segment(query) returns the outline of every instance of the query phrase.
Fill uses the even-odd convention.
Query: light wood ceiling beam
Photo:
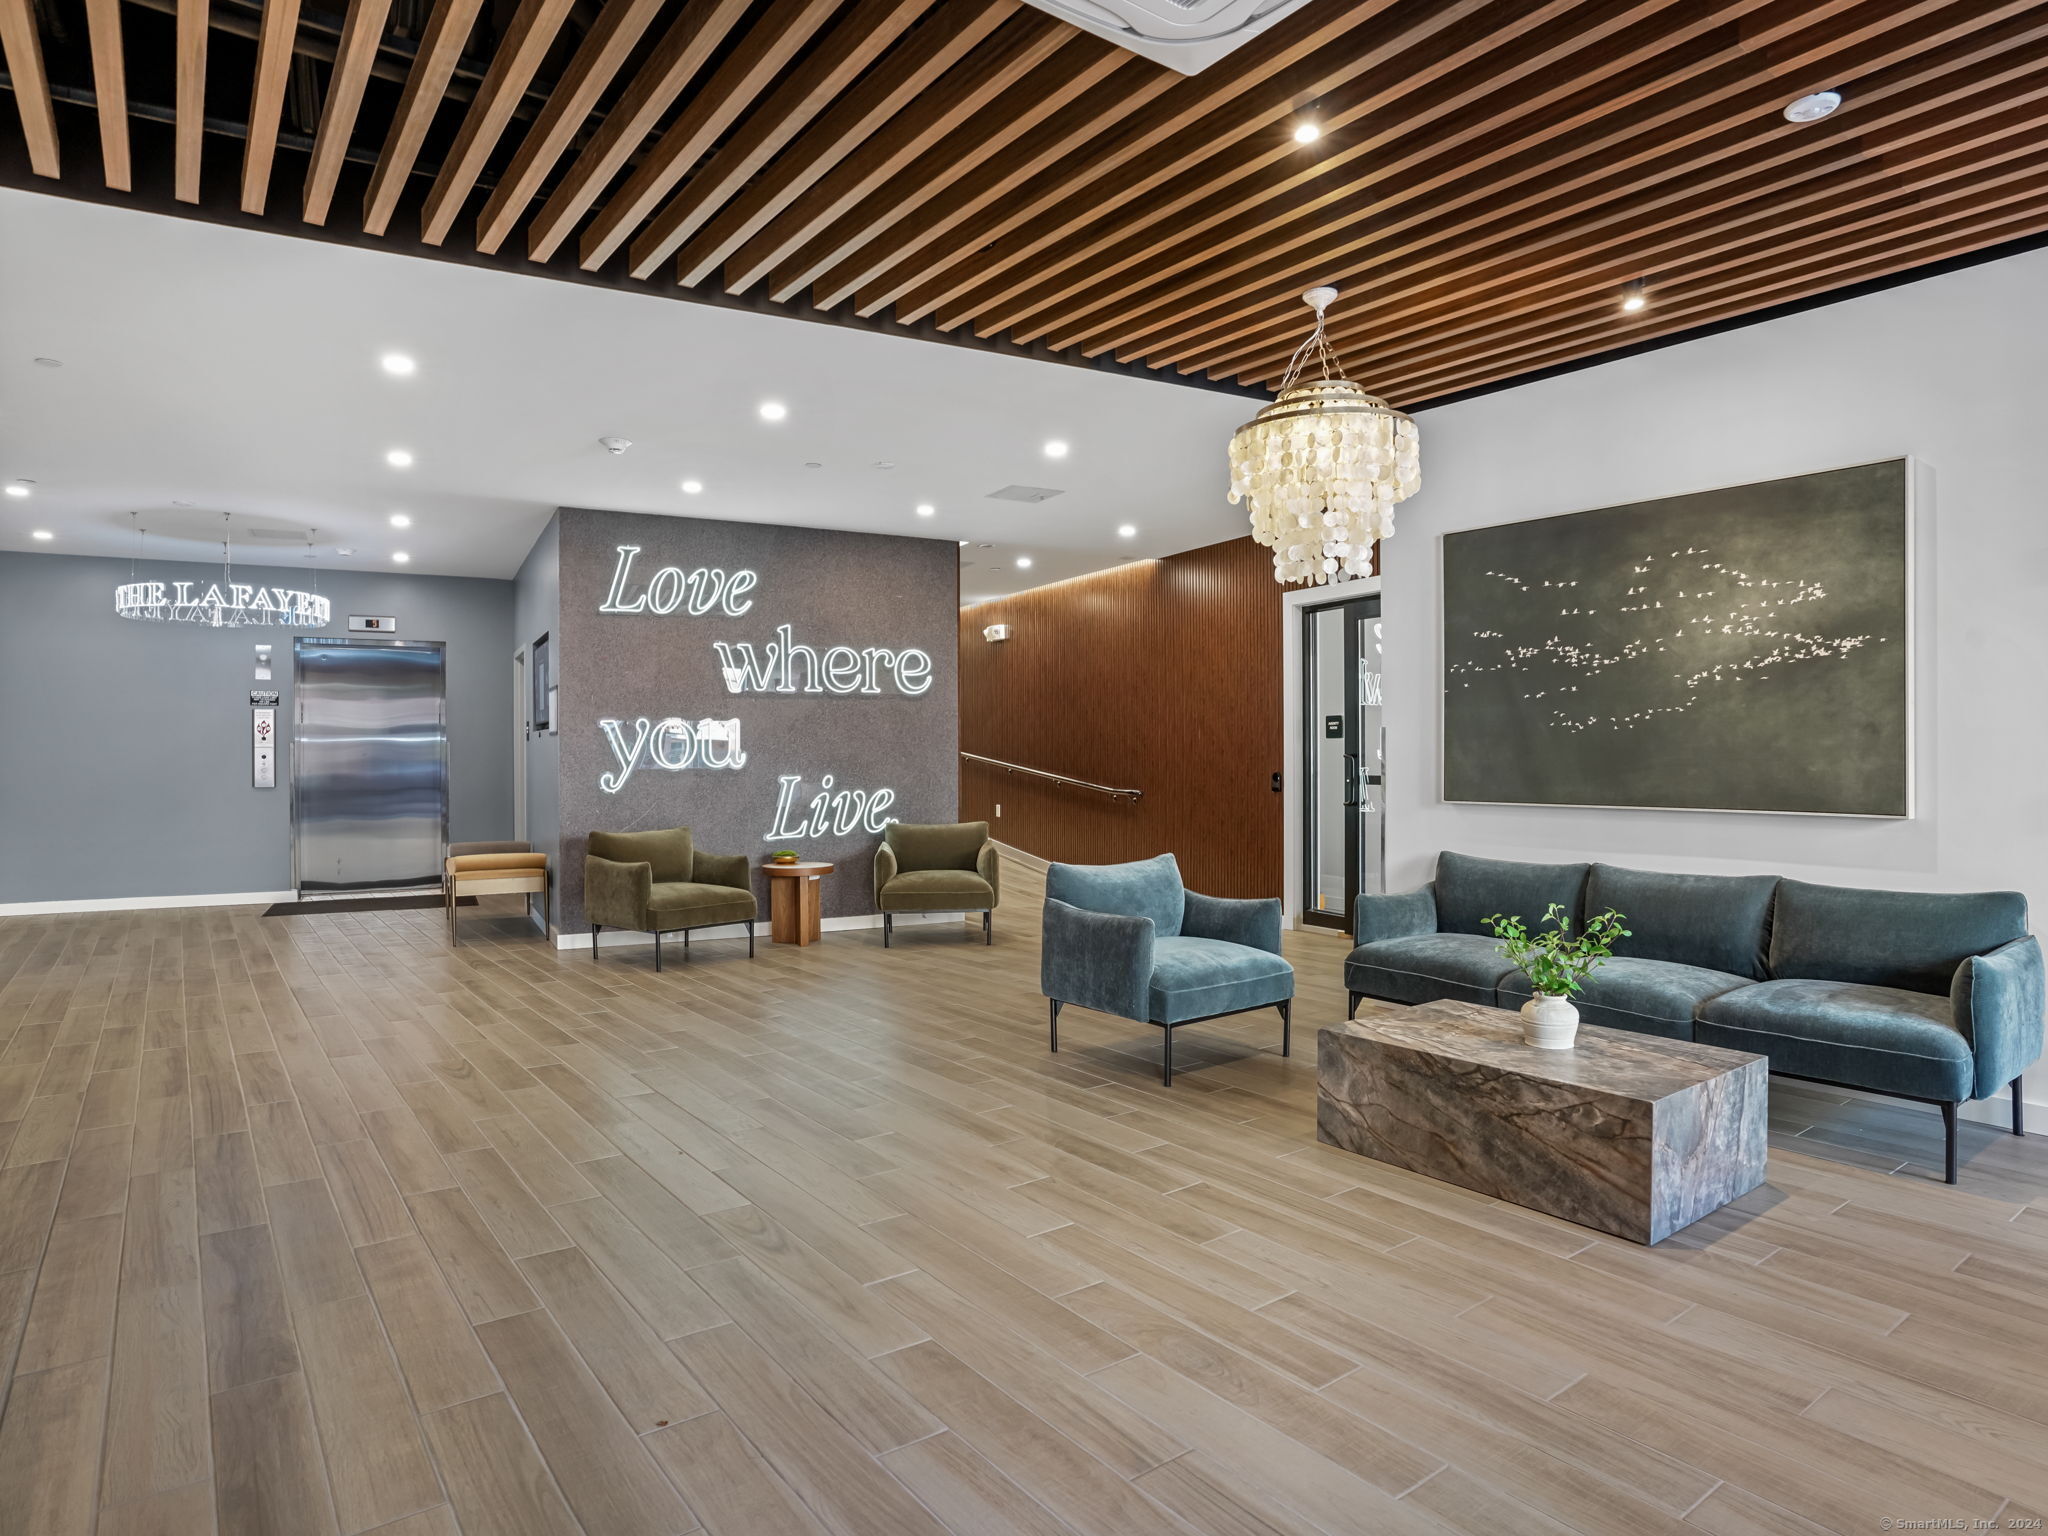
[[[706,280],[741,243],[900,115],[910,120],[945,111],[946,78],[1017,12],[1016,0],[950,0],[892,50],[731,203],[714,214],[706,207],[681,222],[660,215],[634,242],[632,252],[635,275],[647,275],[667,254],[680,248],[678,279],[691,287]]]
[[[702,167],[688,177],[676,194],[633,242],[636,252],[647,239],[672,236],[671,250],[766,168],[770,161],[872,66],[932,5],[935,0],[858,0],[760,106],[755,107]]]
[[[355,124],[372,65],[375,61],[389,12],[390,0],[350,0],[334,66],[331,72],[304,189],[302,215],[305,222],[318,225],[325,222]]]
[[[1089,252],[1086,266],[1076,266],[1063,251],[1057,272],[1040,273],[1029,287],[1016,280],[964,301],[981,336],[1005,330],[1021,344],[1054,334],[1049,344],[1059,351],[1101,334],[1110,314],[1154,307],[1162,284],[1190,266],[1212,263],[1221,247],[1255,247],[1340,198],[1355,203],[1373,195],[1377,184],[1423,163],[1461,164],[1493,143],[1559,135],[1687,77],[1692,56],[1684,48],[1717,29],[1734,41],[1735,29],[1726,19],[1785,0],[1739,0],[1716,11],[1619,4],[1577,11],[1527,38],[1511,57],[1486,38],[1448,55],[1434,68],[1411,67],[1406,55],[1388,67],[1399,83],[1387,89],[1352,90],[1320,142],[1332,145],[1321,157],[1268,151],[1241,176],[1211,190],[1189,187],[1151,209],[1131,210],[1083,232],[1074,242]],[[1643,65],[1665,60],[1687,60],[1675,73],[1644,73]],[[1828,0],[1840,9],[1854,0]]]
[[[737,252],[733,263],[745,272],[760,264],[778,263],[769,277],[769,296],[786,302],[819,279],[825,271],[893,223],[904,222],[972,170],[1010,152],[1026,135],[1130,62],[1128,53],[1090,34],[1073,33],[1046,67],[1022,77],[949,141],[934,146],[800,247],[814,208],[838,205],[841,188],[860,176],[863,156],[838,169]]]
[[[198,203],[200,195],[208,34],[208,0],[177,0],[175,31],[175,58],[174,197],[181,202]]]
[[[123,39],[119,0],[86,0],[86,6],[105,184],[113,190],[132,191],[131,158]]]
[[[945,148],[958,166],[973,154],[954,152],[956,138],[997,98],[1038,69],[1078,37],[1073,28],[1033,9],[1014,14],[984,47],[977,49],[919,100],[919,112],[901,114],[752,232],[727,261],[721,278],[727,292],[742,293],[769,276],[775,261],[793,244],[821,230],[931,150]]]
[[[598,268],[616,252],[799,52],[837,8],[837,0],[776,0],[774,8],[746,32],[708,83],[699,90],[586,229],[579,243],[579,264],[586,269]]]
[[[365,195],[364,230],[371,235],[385,234],[430,129],[447,96],[451,80],[483,7],[484,0],[438,0],[415,54]]]
[[[749,0],[692,0],[655,48],[527,228],[529,259],[543,262],[549,259],[640,145],[746,9]]]
[[[479,216],[477,250],[488,254],[499,249],[564,153],[661,9],[663,0],[610,0],[584,38]]]
[[[0,0],[0,53],[4,55],[33,173],[52,178],[60,176],[59,139],[32,0]]]
[[[1161,183],[1149,196],[1056,211],[1053,220],[1070,226],[1068,236],[1027,267],[989,276],[937,313],[941,330],[971,323],[982,337],[1011,329],[1043,308],[1051,295],[1091,290],[1186,238],[1194,230],[1228,225],[1264,198],[1292,191],[1296,202],[1328,198],[1344,181],[1342,170],[1367,156],[1367,142],[1419,145],[1438,136],[1424,126],[1465,108],[1466,116],[1449,131],[1476,134],[1474,104],[1512,93],[1504,88],[1583,51],[1592,43],[1638,22],[1661,34],[1655,19],[1673,0],[1498,0],[1453,26],[1385,37],[1364,71],[1323,97],[1315,113],[1324,135],[1313,148],[1296,145],[1282,123],[1211,153],[1200,167]],[[1545,78],[1554,93],[1572,88],[1562,66]],[[1511,51],[1499,39],[1510,34],[1519,40]]]
[[[265,211],[283,106],[298,24],[299,0],[265,0],[261,21],[245,144],[240,206],[245,213],[260,215]]]
[[[894,303],[899,321],[919,320],[974,280],[961,274],[960,252],[968,249],[990,260],[992,243],[1028,225],[1035,231],[1049,211],[1084,188],[1099,187],[1094,195],[1106,199],[1126,190],[1140,173],[1131,169],[1138,159],[1165,174],[1177,159],[1171,144],[1213,146],[1212,113],[1242,118],[1241,97],[1260,85],[1286,75],[1289,96],[1309,100],[1335,83],[1318,69],[1330,68],[1340,81],[1356,71],[1340,59],[1346,37],[1384,14],[1416,17],[1415,25],[1427,26],[1432,12],[1454,20],[1478,8],[1483,0],[1452,0],[1448,6],[1419,0],[1356,0],[1350,4],[1306,7],[1273,26],[1233,56],[1229,70],[1189,78],[1167,77],[1167,87],[1124,123],[1111,143],[1093,145],[1091,154],[1067,156],[942,238],[929,239],[907,256],[897,257],[882,276],[862,286],[855,308],[865,316]],[[1290,109],[1284,104],[1263,115],[1265,121]]]
[[[495,51],[484,81],[465,115],[457,137],[426,198],[422,214],[421,240],[429,244],[442,244],[467,199],[506,126],[570,12],[573,0],[523,0]]]
[[[1995,27],[1956,24],[1950,46],[1925,54],[1920,41],[1890,29],[1831,61],[1846,71],[1834,78],[1857,80],[1858,115],[1791,131],[1773,116],[1786,90],[1782,81],[1748,82],[1747,94],[1728,93],[1717,110],[1701,112],[1692,123],[1645,136],[1624,114],[1616,123],[1610,152],[1569,164],[1561,174],[1525,183],[1519,176],[1479,188],[1486,195],[1462,200],[1458,219],[1430,223],[1431,207],[1383,219],[1374,239],[1342,241],[1339,252],[1317,251],[1312,270],[1339,285],[1358,275],[1390,290],[1408,281],[1412,268],[1388,266],[1429,246],[1476,232],[1525,228],[1529,214],[1575,194],[1582,200],[1604,179],[1620,178],[1674,197],[1702,183],[1768,175],[1774,166],[1812,155],[1833,138],[1871,132],[2034,68],[2048,20],[2039,7],[2014,4],[2008,20]],[[1223,319],[1203,352],[1150,351],[1189,371],[1240,371],[1245,340],[1266,336],[1264,356],[1278,364],[1290,322],[1281,279],[1272,279],[1258,306],[1247,310],[1227,288],[1207,295],[1183,312]],[[1352,336],[1344,324],[1337,336]]]

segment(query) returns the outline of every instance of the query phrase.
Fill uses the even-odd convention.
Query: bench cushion
[[[1593,973],[1576,1002],[1583,1022],[1682,1040],[1695,1039],[1695,1009],[1705,1001],[1753,983],[1746,977],[1728,972],[1661,961],[1616,956]],[[1499,1007],[1518,1008],[1533,996],[1533,988],[1521,971],[1514,971],[1501,983]]]
[[[1848,1086],[1938,1100],[1961,1101],[1973,1096],[1975,1072],[1971,1046],[1954,1024],[1948,996],[1841,981],[1814,979],[1779,979],[1744,987],[1705,1002],[1697,1012],[1694,1037],[1698,1042],[1769,1055],[1771,1070]]]
[[[1468,933],[1438,933],[1375,941],[1353,949],[1345,965],[1347,989],[1392,1002],[1414,1004],[1448,998],[1495,1007],[1500,983],[1515,970],[1500,953],[1497,939]]]
[[[1154,966],[1149,987],[1150,1015],[1153,1022],[1173,1023],[1273,1004],[1293,997],[1294,969],[1284,958],[1266,951],[1217,939],[1174,936],[1156,938],[1153,947]]]
[[[1772,903],[1779,881],[1775,875],[1727,876],[1674,874],[1595,863],[1592,867],[1584,905],[1588,917],[1612,908],[1622,914],[1630,935],[1616,943],[1614,953],[1645,960],[1670,962],[1760,981],[1766,978]]]

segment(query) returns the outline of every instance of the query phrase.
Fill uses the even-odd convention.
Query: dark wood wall
[[[1225,896],[1280,896],[1283,880],[1283,796],[1271,786],[1283,763],[1282,589],[1274,580],[1270,553],[1247,537],[1034,590],[962,609],[960,640],[960,741],[962,750],[1145,793],[1133,803],[964,762],[960,790],[961,816],[990,821],[994,836],[1029,853],[1066,862],[1108,863],[1174,852],[1190,888]],[[984,626],[1011,624],[1008,641],[984,641]]]

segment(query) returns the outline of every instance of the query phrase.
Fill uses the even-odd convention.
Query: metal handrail
[[[1143,793],[1140,789],[1111,787],[1048,771],[1015,764],[962,750],[959,755],[963,758],[1004,770],[1104,794],[1114,799],[1139,800]]]

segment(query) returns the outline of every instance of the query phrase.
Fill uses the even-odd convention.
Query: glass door
[[[1304,742],[1302,757],[1305,768],[1301,911],[1306,924],[1348,929],[1355,893],[1384,891],[1385,816],[1381,598],[1375,595],[1304,610],[1302,652]]]

